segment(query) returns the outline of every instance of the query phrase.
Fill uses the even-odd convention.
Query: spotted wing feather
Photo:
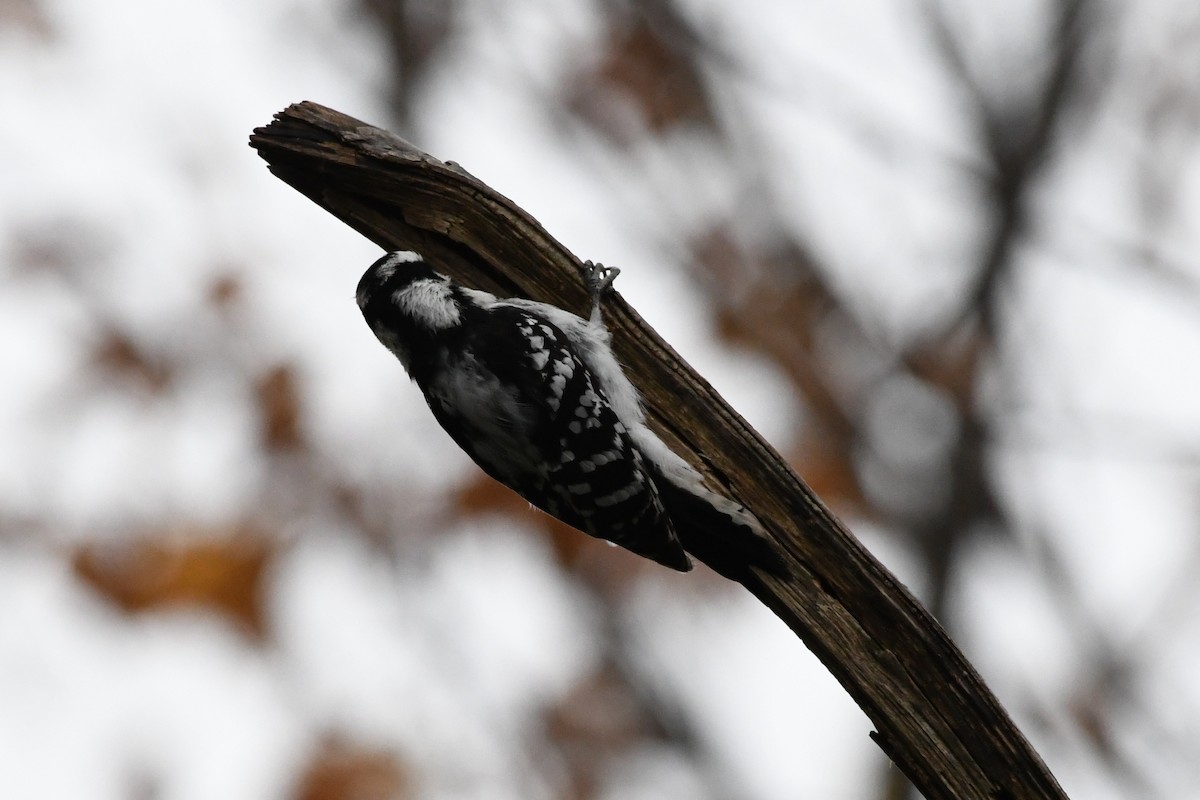
[[[473,399],[460,392],[439,392],[437,387],[422,387],[438,422],[487,474],[510,487],[535,506],[587,534],[613,542],[674,569],[687,570],[692,566],[678,539],[642,457],[605,396],[557,326],[528,309],[498,304],[473,312],[499,315],[490,325],[467,325],[457,357],[470,359],[477,378],[493,390]],[[526,363],[514,363],[512,352],[526,352]],[[493,424],[479,425],[480,416],[486,416]],[[487,329],[487,337],[475,333]]]

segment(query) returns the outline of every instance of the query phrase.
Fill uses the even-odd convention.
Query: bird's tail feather
[[[698,494],[667,479],[656,481],[662,502],[682,545],[689,553],[726,578],[740,582],[752,576],[749,569],[753,567],[782,578],[790,573],[781,553],[761,529],[760,524],[749,512],[729,499],[703,489],[704,494]]]

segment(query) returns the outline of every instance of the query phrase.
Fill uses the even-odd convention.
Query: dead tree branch
[[[665,440],[717,485],[748,506],[766,525],[784,553],[793,575],[785,581],[762,575],[746,582],[746,587],[785,622],[823,662],[876,725],[875,740],[929,800],[974,800],[1066,798],[1054,778],[971,666],[932,617],[885,568],[870,555],[763,439],[617,295],[611,296],[605,312],[618,355],[643,397],[651,424]],[[301,103],[281,112],[270,125],[256,130],[250,140],[274,174],[385,249],[414,249],[458,281],[504,295],[527,297],[583,312],[589,300],[576,270],[579,261],[524,211],[453,163],[439,161],[392,134],[313,103]]]

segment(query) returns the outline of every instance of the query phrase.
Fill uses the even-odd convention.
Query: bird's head
[[[462,306],[457,287],[445,276],[433,270],[417,253],[399,251],[382,257],[369,267],[360,280],[356,292],[356,299],[365,319],[379,340],[398,357],[407,370],[410,366],[412,348],[440,333],[459,326],[462,319]]]

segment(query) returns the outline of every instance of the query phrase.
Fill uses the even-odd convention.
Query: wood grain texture
[[[617,354],[643,397],[652,427],[720,490],[746,504],[768,528],[792,570],[787,580],[758,575],[745,587],[777,614],[825,664],[877,727],[871,736],[930,800],[1065,798],[1057,782],[975,671],[937,623],[911,595],[840,523],[774,450],[614,292],[604,303]],[[253,133],[250,141],[274,174],[386,250],[412,249],[459,282],[506,296],[527,297],[584,313],[589,299],[577,271],[578,260],[522,209],[451,162],[439,161],[393,134],[307,101],[290,107]]]

